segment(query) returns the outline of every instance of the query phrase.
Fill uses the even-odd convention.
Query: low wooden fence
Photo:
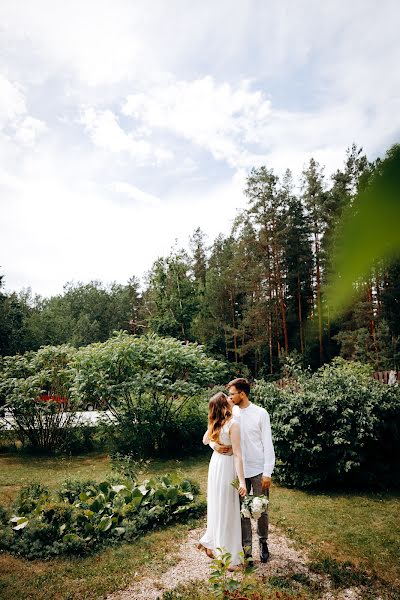
[[[295,379],[280,379],[276,381],[274,381],[274,383],[275,385],[280,388],[283,388],[289,385],[290,385],[295,388],[299,388],[300,387],[298,383]]]
[[[373,378],[379,381],[384,384],[389,384],[400,383],[400,371],[396,371],[392,370],[393,371],[381,371],[373,373]],[[294,379],[280,379],[274,382],[277,387],[282,388],[286,387],[286,386],[290,385],[295,387],[296,383]]]
[[[373,374],[373,378],[381,382],[381,383],[388,384],[389,382],[392,384],[398,382],[400,382],[400,371],[396,371],[392,370],[393,371],[384,371],[374,372]]]

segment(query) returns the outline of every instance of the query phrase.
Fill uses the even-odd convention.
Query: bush
[[[0,403],[5,409],[5,421],[15,429],[15,435],[24,443],[41,452],[51,452],[60,448],[75,420],[74,409],[74,404],[69,392],[74,378],[74,372],[71,367],[71,362],[76,350],[68,345],[43,347],[36,352],[28,352],[23,355],[8,356],[3,358],[0,372]],[[61,402],[57,402],[56,397],[69,399],[67,409]],[[43,395],[52,398],[45,401],[40,399]]]
[[[73,455],[88,452],[104,450],[106,442],[101,428],[97,426],[78,425],[73,427],[72,427],[67,431],[64,439],[58,450],[61,453]]]
[[[0,430],[0,453],[6,453],[15,451],[18,440],[16,435],[14,431],[10,430]]]
[[[0,511],[0,548],[31,559],[70,554],[84,555],[106,545],[116,544],[123,540],[132,540],[148,529],[171,522],[198,516],[204,513],[206,503],[199,499],[199,486],[189,480],[175,474],[143,481],[140,486],[130,479],[120,478],[117,483],[115,475],[109,480],[98,483],[91,481],[65,481],[53,495],[48,490],[35,482],[23,488],[14,507],[14,513],[10,520],[4,509]]]
[[[310,377],[305,377],[298,383],[282,389],[262,381],[256,382],[254,392],[256,402],[265,407],[270,414],[274,443],[278,461],[275,472],[279,481],[287,485],[306,487],[321,485],[355,485],[376,484],[382,486],[400,485],[400,476],[396,462],[400,449],[400,389],[396,386],[386,386],[372,380],[370,368],[358,363],[347,362],[339,357],[330,364],[322,367]]]
[[[89,397],[100,403],[106,403],[115,420],[103,424],[103,430],[110,442],[111,450],[143,457],[193,452],[201,446],[201,437],[206,427],[207,404],[202,400],[205,386],[223,381],[226,373],[226,365],[206,355],[203,348],[197,344],[187,343],[171,338],[161,338],[155,335],[136,336],[121,333],[101,344],[95,344],[79,350],[74,360],[76,373],[75,386],[75,396],[79,398]]]

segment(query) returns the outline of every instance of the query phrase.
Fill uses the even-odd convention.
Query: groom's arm
[[[209,444],[211,448],[221,454],[229,455],[233,455],[232,446],[228,446],[214,442],[210,442]]]
[[[272,436],[270,423],[270,419],[268,413],[264,410],[262,415],[261,428],[262,440],[264,452],[264,461],[262,481],[262,486],[263,490],[269,489],[272,480],[271,477],[274,468],[275,462],[275,454],[272,440]]]

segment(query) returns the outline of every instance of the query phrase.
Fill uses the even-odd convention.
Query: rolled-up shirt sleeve
[[[273,445],[271,427],[270,422],[270,418],[267,411],[263,411],[262,423],[261,424],[262,440],[264,453],[264,457],[263,476],[271,477],[274,468],[275,462],[275,454]]]

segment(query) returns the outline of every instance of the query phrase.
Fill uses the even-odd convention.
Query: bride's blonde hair
[[[221,429],[225,423],[232,415],[232,411],[228,401],[227,397],[223,392],[219,392],[211,398],[209,402],[208,425],[208,436],[211,441],[218,442]]]

